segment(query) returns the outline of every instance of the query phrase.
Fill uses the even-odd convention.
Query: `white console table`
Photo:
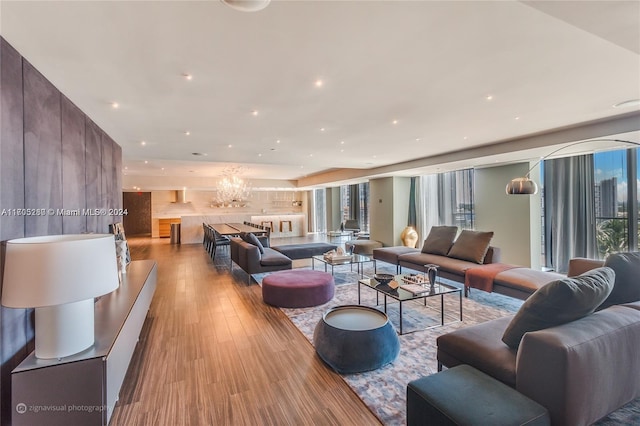
[[[60,360],[36,358],[33,352],[12,372],[12,422],[13,426],[62,425],[108,425],[155,291],[157,278],[157,263],[152,260],[132,261],[128,266],[121,285],[117,290],[102,297],[95,304],[95,343],[91,348]]]

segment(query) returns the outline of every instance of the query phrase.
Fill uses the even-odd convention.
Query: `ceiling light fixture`
[[[488,95],[484,98],[488,101],[494,100],[493,99],[493,95]]]
[[[397,123],[398,125],[398,120],[394,119],[392,122],[392,124],[396,125]]]
[[[271,0],[219,0],[223,3],[233,9],[243,12],[254,12],[259,11],[267,7]]]
[[[252,110],[251,113],[253,116],[258,116],[259,112],[256,110]]]
[[[119,107],[119,103],[115,102],[113,102],[112,101],[111,106],[114,109],[118,109]]]
[[[186,80],[190,81],[194,78],[193,77],[192,75],[188,73],[184,73],[183,76]]]
[[[188,130],[183,133],[187,136],[189,136],[191,134],[190,131],[188,131]]]
[[[542,157],[529,169],[525,176],[512,179],[506,186],[506,193],[509,195],[535,195],[538,191],[538,186],[530,177],[531,171],[543,161],[550,156],[560,151],[575,145],[591,142],[596,142],[603,141],[610,142],[625,143],[637,146],[640,146],[640,143],[625,140],[615,139],[590,139],[592,140],[587,140],[575,142],[556,149]]]
[[[144,146],[146,145],[146,141],[141,141],[141,145]]]
[[[217,202],[220,207],[244,207],[249,196],[250,192],[250,185],[243,179],[239,176],[243,171],[242,167],[232,167],[223,171],[223,175],[217,184]]]
[[[318,87],[322,87],[323,85],[323,81],[319,79],[315,81],[315,86]]]

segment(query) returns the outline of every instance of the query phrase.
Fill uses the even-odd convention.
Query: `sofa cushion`
[[[480,264],[482,264],[488,249],[489,245],[494,233],[492,231],[487,232],[463,230],[452,246],[447,255],[447,256]]]
[[[449,368],[460,364],[468,364],[513,387],[516,385],[516,351],[505,345],[500,339],[512,316],[505,317],[458,329],[437,337],[437,353],[438,361]]]
[[[261,256],[260,263],[263,266],[278,266],[291,264],[291,259],[279,252],[273,249],[269,248],[264,248],[264,254]]]
[[[611,254],[605,261],[604,265],[613,269],[615,273],[615,281],[612,292],[598,309],[602,309],[615,304],[631,303],[640,300],[640,280],[637,278],[640,277],[640,252],[633,252],[631,253],[621,253]]]
[[[261,254],[264,254],[265,250],[263,245],[256,235],[252,233],[248,233],[246,236],[247,238],[247,242],[256,246],[257,246]]]
[[[502,337],[502,341],[510,347],[517,349],[523,336],[527,332],[544,329],[576,320],[591,314],[605,300],[612,290],[615,277],[613,270],[607,267],[602,267],[587,272],[577,277],[560,279],[552,282],[535,291],[525,302],[518,311],[507,327]]]
[[[429,234],[425,240],[421,251],[424,253],[440,255],[446,256],[454,242],[455,237],[458,229],[457,226],[432,226],[430,230]]]

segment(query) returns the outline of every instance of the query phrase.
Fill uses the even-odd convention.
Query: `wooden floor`
[[[327,425],[379,425],[379,421],[340,377],[325,366],[315,353],[313,347],[279,309],[267,306],[262,301],[259,285],[246,285],[246,276],[236,265],[232,276],[229,271],[228,253],[217,253],[215,266],[201,244],[171,245],[168,239],[129,238],[133,259],[155,259],[158,263],[158,285],[143,331],[120,394],[110,425]]]

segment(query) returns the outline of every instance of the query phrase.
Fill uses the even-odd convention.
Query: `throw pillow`
[[[247,242],[256,246],[257,246],[261,254],[264,254],[264,247],[260,241],[255,234],[251,233],[249,233],[245,236],[247,236]]]
[[[480,264],[482,264],[489,247],[489,245],[494,233],[492,231],[487,232],[463,230],[452,246],[447,255],[447,256]]]
[[[544,329],[576,320],[591,314],[605,300],[612,290],[615,278],[615,273],[611,268],[603,267],[588,271],[578,277],[560,279],[543,286],[531,295],[520,308],[507,327],[501,340],[513,349],[517,349],[523,336],[527,332]]]
[[[609,255],[603,265],[613,269],[615,273],[615,281],[612,292],[609,296],[598,309],[602,309],[617,304],[631,303],[640,300],[640,282],[637,280],[640,275],[640,252],[629,252],[625,253],[618,253]]]
[[[453,244],[458,228],[455,226],[432,226],[428,236],[425,240],[421,251],[424,253],[440,255],[446,256],[448,252]]]

